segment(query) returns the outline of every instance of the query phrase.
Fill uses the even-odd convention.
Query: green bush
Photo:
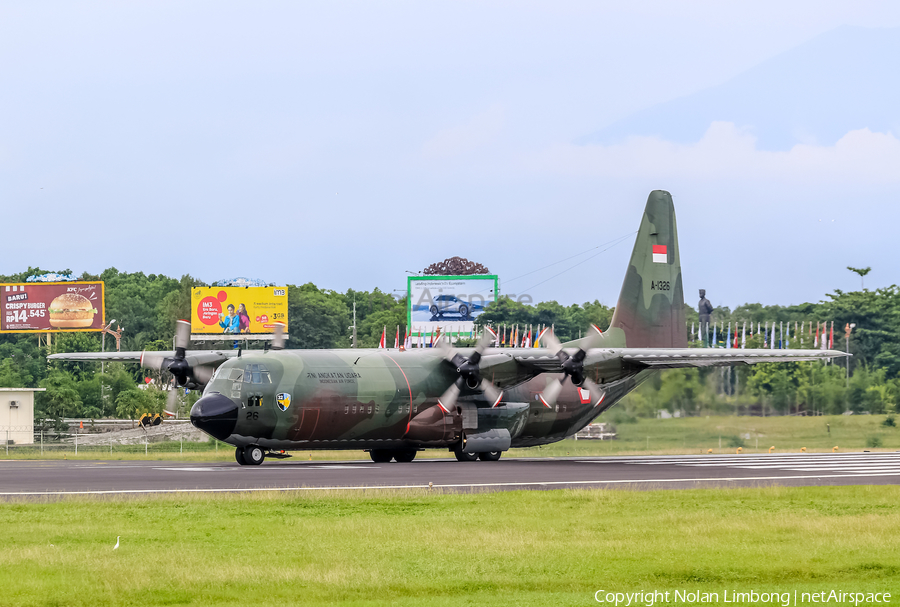
[[[866,439],[866,446],[872,448],[877,448],[882,447],[883,443],[881,438],[877,436],[871,436]]]
[[[736,448],[745,446],[744,440],[740,436],[735,435],[725,437],[726,445],[730,447]]]
[[[881,425],[885,427],[896,427],[896,424],[895,419],[893,415],[889,415],[884,419],[886,420],[883,420]]]

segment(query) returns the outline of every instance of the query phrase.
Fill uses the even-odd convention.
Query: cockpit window
[[[262,384],[270,384],[271,381],[269,373],[265,365],[259,364],[249,364],[245,366],[243,374],[243,383]]]
[[[239,368],[230,368],[228,377],[226,378],[239,383],[242,379],[243,375],[243,370]]]

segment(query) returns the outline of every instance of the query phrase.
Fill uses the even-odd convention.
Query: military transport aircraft
[[[541,337],[542,348],[490,348],[494,335],[486,329],[474,348],[456,349],[444,341],[436,348],[406,350],[381,349],[283,350],[283,337],[277,336],[271,349],[246,351],[188,351],[190,324],[179,320],[174,352],[77,353],[52,355],[52,359],[137,361],[146,368],[171,372],[178,385],[204,390],[190,412],[191,423],[211,436],[236,447],[235,458],[240,465],[260,465],[266,457],[288,457],[285,451],[320,449],[366,449],[374,462],[411,462],[419,451],[431,447],[451,450],[459,461],[496,461],[507,449],[548,444],[573,435],[656,371],[671,368],[741,365],[763,362],[824,360],[845,355],[839,351],[688,348],[681,272],[673,201],[668,191],[653,191],[649,197],[611,324],[605,333],[594,327],[585,339],[562,344],[549,332]]]

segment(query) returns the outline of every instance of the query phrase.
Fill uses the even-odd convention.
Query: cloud
[[[756,148],[756,140],[750,129],[740,128],[729,122],[713,122],[700,140],[691,144],[680,144],[654,137],[630,137],[621,144],[605,145],[583,145],[565,144],[555,145],[526,159],[526,163],[534,170],[559,174],[620,177],[669,178],[676,177],[709,180],[754,180],[763,179],[794,182],[822,181],[832,183],[895,183],[900,182],[900,141],[891,133],[872,132],[868,129],[850,131],[832,146],[799,144],[786,151],[765,151]]]
[[[505,123],[504,109],[499,105],[493,105],[485,111],[475,116],[465,123],[439,131],[436,135],[425,143],[422,151],[425,156],[431,158],[445,158],[459,156],[494,142],[498,138]]]

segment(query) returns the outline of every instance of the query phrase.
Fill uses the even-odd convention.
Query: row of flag
[[[758,336],[763,337],[763,348],[774,349],[788,349],[793,338],[796,347],[803,348],[834,349],[834,322],[793,321],[793,334],[790,322],[757,322],[754,331],[754,323],[745,321],[742,325],[723,322],[703,325],[691,324],[691,341],[701,341],[706,347],[745,348],[748,339]],[[540,325],[536,326],[502,325],[497,330],[491,329],[496,337],[492,345],[498,347],[541,348],[541,336],[552,326]],[[453,334],[452,326],[448,329],[439,328],[427,334],[421,329],[405,327],[403,332],[398,324],[392,346],[396,349],[402,346],[406,349],[433,347],[443,334]],[[387,329],[384,325],[378,348],[388,348]],[[475,339],[475,331],[473,326],[469,332],[469,339]],[[460,336],[465,334],[459,330],[456,335]]]
[[[790,347],[791,338],[794,339],[795,347],[804,348],[810,346],[814,349],[834,349],[834,321],[829,322],[809,321],[794,321],[792,334],[791,321],[771,322],[756,322],[755,334],[753,322],[748,323],[744,321],[739,333],[738,323],[734,322],[734,328],[732,332],[732,323],[713,323],[711,330],[709,323],[697,327],[695,322],[691,326],[691,340],[702,342],[706,347],[745,348],[747,339],[762,335],[764,348],[773,349],[786,349]],[[724,338],[723,345],[719,346],[719,337]],[[815,323],[815,331],[812,330]]]
[[[492,345],[496,347],[533,348],[541,348],[540,337],[553,326],[539,325],[527,325],[520,328],[519,325],[501,325],[497,330],[489,329],[497,336]],[[406,349],[429,347],[434,347],[442,335],[454,334],[452,326],[447,329],[438,328],[427,334],[421,329],[407,327],[402,331],[398,324],[392,346],[396,349],[402,346]],[[384,349],[388,347],[388,336],[386,326],[384,326],[378,347]],[[469,339],[476,339],[474,325],[469,332]],[[461,336],[466,333],[459,331],[455,335]]]

